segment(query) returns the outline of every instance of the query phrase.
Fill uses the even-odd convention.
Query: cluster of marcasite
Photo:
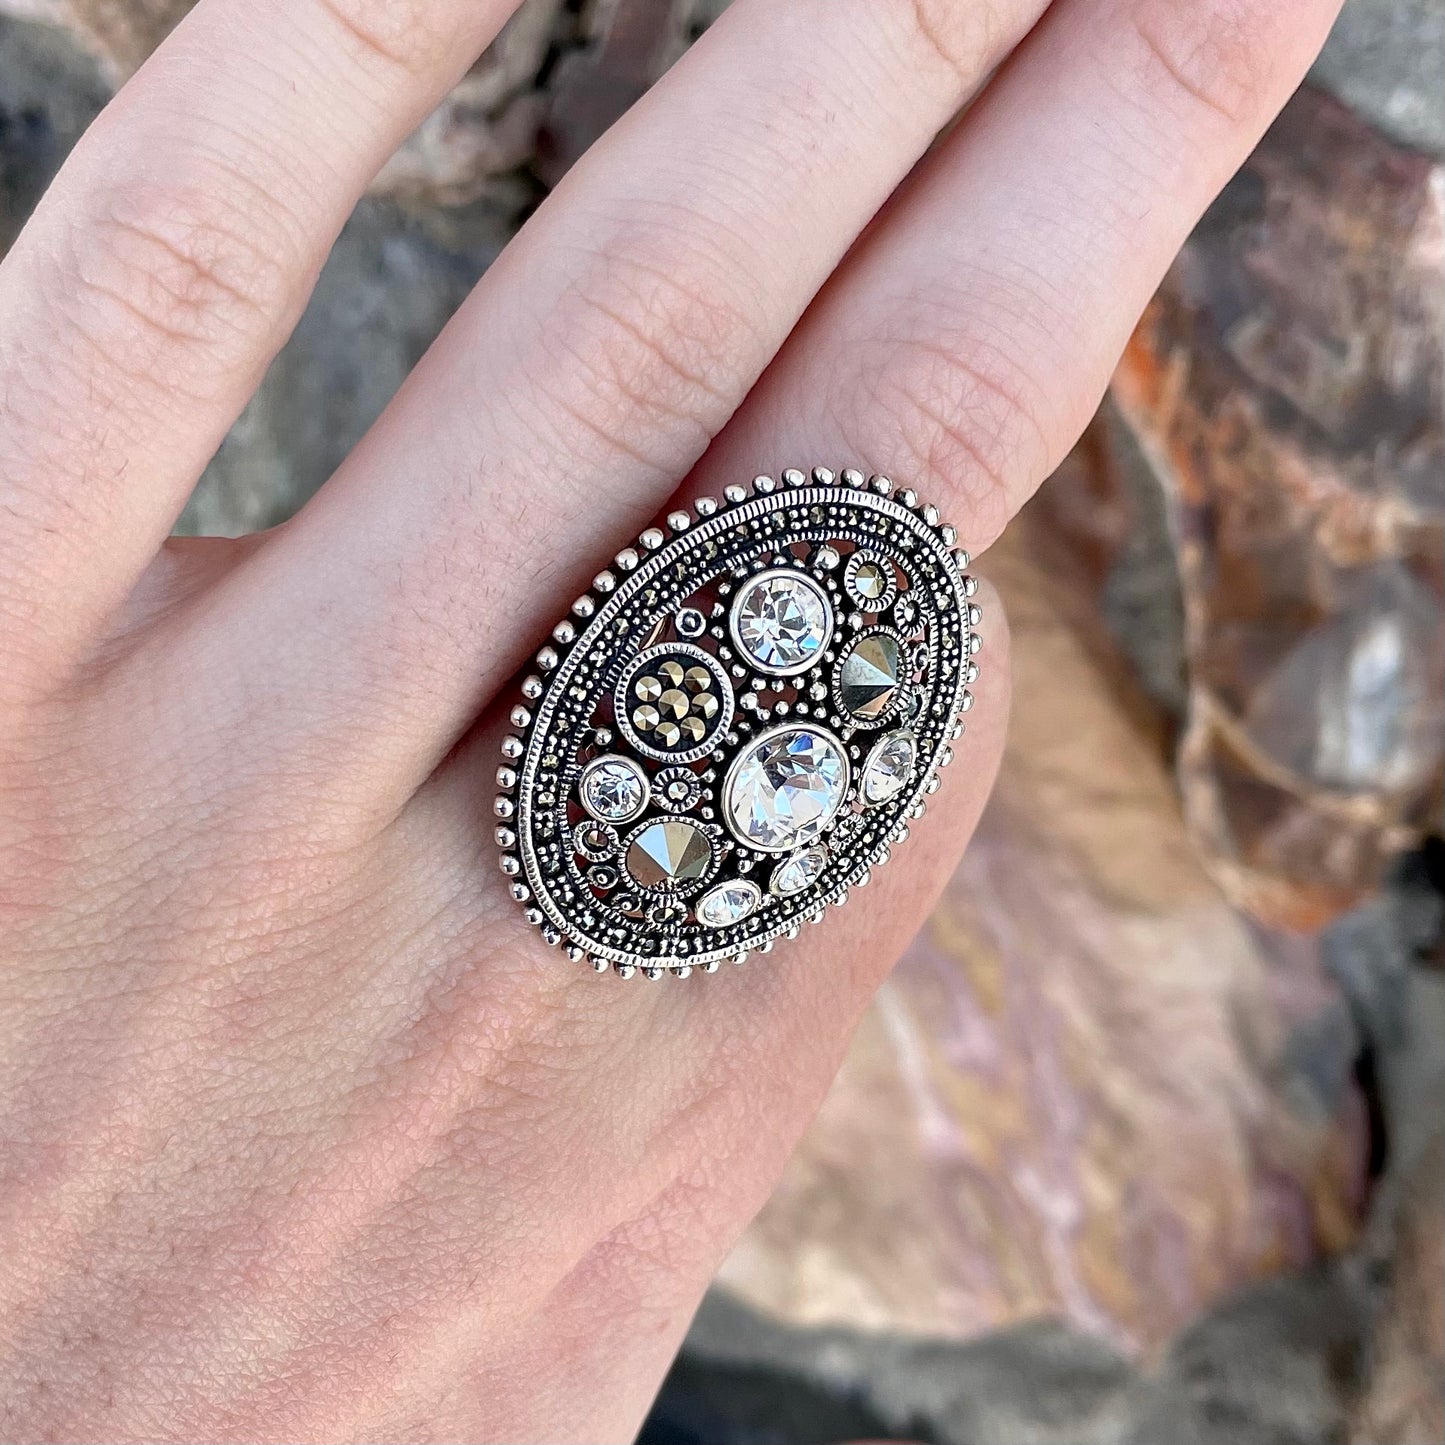
[[[686,974],[767,949],[864,883],[922,811],[971,705],[980,616],[966,555],[933,509],[883,478],[817,468],[726,490],[723,504],[704,499],[623,551],[558,625],[523,687],[498,774],[497,839],[514,896],[547,940],[602,971]]]

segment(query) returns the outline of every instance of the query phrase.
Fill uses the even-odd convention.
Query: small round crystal
[[[645,774],[635,762],[619,755],[607,755],[593,761],[583,772],[579,785],[579,796],[585,810],[594,818],[602,822],[617,823],[627,822],[641,814],[648,802],[649,786]]]
[[[861,786],[863,801],[870,806],[878,806],[889,801],[906,789],[913,779],[916,763],[916,743],[912,733],[898,732],[884,737],[874,747],[864,765]]]
[[[822,875],[828,858],[826,847],[816,846],[796,853],[780,864],[773,873],[769,886],[772,893],[779,896],[788,896],[802,891],[812,885]]]
[[[708,927],[723,928],[744,920],[754,912],[761,899],[761,892],[757,885],[748,880],[735,880],[718,885],[700,899],[695,910],[698,921]]]

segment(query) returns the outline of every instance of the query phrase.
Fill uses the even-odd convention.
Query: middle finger
[[[574,597],[615,545],[656,511],[734,410],[851,243],[970,92],[1037,18],[1046,0],[794,0],[740,0],[574,170],[493,267],[377,425],[327,487],[286,531],[231,576],[207,616],[243,673],[231,694],[242,706],[301,687],[307,708],[235,720],[234,736],[309,757],[327,778],[352,778],[372,807],[380,777],[398,801],[414,788],[538,639],[538,596]],[[184,642],[167,653],[182,683],[197,664]]]

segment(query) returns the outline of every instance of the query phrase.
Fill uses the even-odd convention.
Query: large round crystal
[[[733,640],[748,659],[761,668],[777,674],[793,674],[808,669],[828,645],[832,630],[832,611],[826,596],[819,584],[800,573],[780,569],[760,574],[741,586],[730,617]]]
[[[722,806],[727,825],[740,842],[764,852],[785,852],[818,837],[833,820],[843,802],[849,783],[849,764],[841,743],[826,731],[818,727],[786,725],[762,735],[740,753],[727,774]]]

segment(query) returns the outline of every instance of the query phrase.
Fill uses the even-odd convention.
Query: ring
[[[496,835],[511,892],[546,941],[603,973],[685,976],[768,950],[866,883],[922,814],[972,705],[981,616],[968,556],[936,510],[886,478],[817,468],[727,488],[722,503],[705,498],[640,535],[569,609],[537,656],[502,744]]]

